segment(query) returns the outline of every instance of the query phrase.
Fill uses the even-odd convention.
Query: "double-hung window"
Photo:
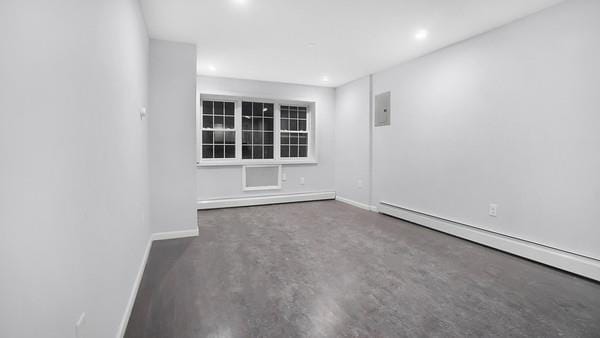
[[[283,158],[306,158],[308,155],[308,127],[307,120],[308,114],[307,107],[299,106],[282,105],[280,110],[281,122],[280,135],[281,139],[280,144],[280,156]]]
[[[308,102],[297,102],[218,96],[200,96],[200,110],[198,114],[198,141],[199,145],[198,162],[201,165],[219,164],[217,165],[263,163],[303,163],[315,161],[314,154],[314,103]]]
[[[274,159],[274,103],[269,103],[242,101],[242,159]]]
[[[202,102],[202,158],[209,159],[213,159],[236,158],[236,142],[235,115],[234,110],[235,102],[206,100]]]

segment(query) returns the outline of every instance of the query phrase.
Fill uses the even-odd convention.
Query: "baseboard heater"
[[[311,192],[309,193],[279,194],[233,198],[206,200],[201,200],[197,201],[197,210],[237,207],[252,206],[286,203],[326,200],[336,199],[336,192]]]
[[[423,226],[465,239],[509,253],[592,279],[600,282],[600,260],[551,247],[525,240],[484,229],[478,227],[403,207],[389,202],[381,201],[379,207],[379,212]]]

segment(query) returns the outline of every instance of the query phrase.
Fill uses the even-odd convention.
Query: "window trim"
[[[203,94],[201,93],[197,95],[196,124],[196,165],[200,167],[233,166],[256,165],[285,165],[318,164],[317,156],[316,125],[315,113],[316,107],[316,102],[255,97],[240,95],[241,96],[212,94]],[[234,130],[236,133],[236,154],[235,158],[210,158],[206,159],[202,158],[202,131],[203,124],[202,111],[203,107],[202,102],[205,100],[234,102],[235,106],[234,111]],[[273,144],[274,150],[274,159],[242,159],[242,101],[269,103],[274,104],[274,140]],[[308,157],[286,158],[281,158],[280,154],[281,148],[281,105],[303,106],[307,106],[307,109]]]

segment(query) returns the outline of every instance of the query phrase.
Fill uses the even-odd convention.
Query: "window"
[[[274,154],[273,148],[274,146],[274,104],[270,103],[254,102],[242,101],[242,159],[274,159]]]
[[[231,165],[258,163],[299,163],[314,162],[313,116],[314,104],[309,102],[295,102],[221,96],[209,96],[201,95],[198,116],[198,157],[200,165]]]
[[[289,106],[281,106],[281,127],[280,156],[283,158],[306,158],[308,155],[307,107],[295,106]]]
[[[236,157],[236,151],[235,142],[236,138],[234,109],[235,105],[234,102],[213,101],[202,101],[202,158],[215,158],[219,159]]]

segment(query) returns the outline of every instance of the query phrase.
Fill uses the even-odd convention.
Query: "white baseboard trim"
[[[592,258],[582,256],[523,240],[460,223],[408,209],[386,202],[381,202],[379,206],[379,212],[459,237],[519,256],[579,275],[595,280],[600,281],[600,261]]]
[[[197,209],[202,210],[209,209],[226,208],[235,207],[252,206],[273,204],[297,202],[325,200],[335,199],[336,195],[335,192],[316,192],[312,193],[285,194],[262,196],[258,196],[239,198],[233,198],[209,200],[201,200],[197,201]]]
[[[198,228],[194,229],[193,229],[178,231],[169,232],[153,233],[152,236],[152,241],[161,240],[175,239],[179,238],[194,237],[198,236],[199,232]]]
[[[156,233],[151,234],[149,238],[135,279],[124,314],[121,321],[117,335],[117,338],[123,338],[131,315],[136,298],[142,279],[153,242],[159,240],[160,240],[191,237],[198,236],[200,230],[196,229],[180,231]]]
[[[134,282],[124,314],[121,321],[117,335],[118,338],[122,338],[125,333],[129,319],[131,315],[135,301],[145,268],[149,255],[152,244],[152,234],[147,242],[147,244]]]
[[[377,208],[373,206],[369,206],[369,205],[346,198],[340,196],[336,196],[336,200],[365,210],[377,212]]]

